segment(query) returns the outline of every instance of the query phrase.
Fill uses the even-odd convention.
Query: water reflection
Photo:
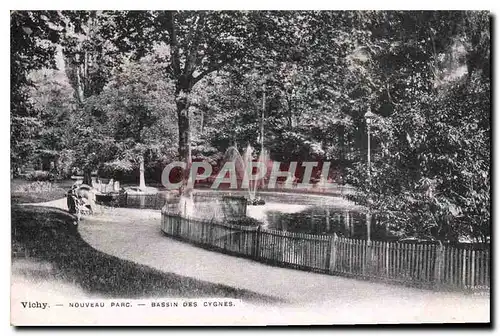
[[[154,209],[158,210],[162,208],[168,200],[169,198],[166,193],[158,193],[153,195],[138,195],[116,194],[100,199],[98,195],[97,199],[97,203],[109,206],[118,207],[130,208],[147,209]]]
[[[291,213],[282,213],[278,211],[269,211],[267,214],[267,227],[271,229],[311,234],[331,234],[335,233],[339,236],[357,239],[367,239],[368,235],[367,224],[367,217],[366,213],[335,208],[321,207],[311,207],[301,212]],[[376,216],[372,215],[370,223],[370,239],[375,240],[397,240],[396,236],[387,226],[377,225]]]
[[[313,234],[331,234],[335,233],[339,236],[357,239],[367,239],[368,235],[367,231],[366,212],[347,210],[327,204],[318,204],[318,200],[306,195],[290,194],[265,194],[264,197],[270,206],[274,200],[278,204],[284,201],[296,203],[301,206],[308,206],[303,211],[290,213],[280,212],[279,206],[271,209],[264,210],[263,216],[260,220],[266,223],[266,228],[294,232]],[[178,195],[166,192],[162,192],[152,195],[128,195],[124,194],[116,195],[108,205],[132,208],[161,210],[166,203],[176,208],[179,201]],[[370,240],[397,240],[396,234],[392,232],[391,228],[377,224],[377,217],[372,215],[370,227]],[[212,208],[211,201],[220,197],[220,193],[201,193],[194,195],[195,203],[205,203]],[[238,193],[227,193],[234,196]]]

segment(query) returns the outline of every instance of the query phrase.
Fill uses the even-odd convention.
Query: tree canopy
[[[370,208],[379,222],[395,226],[403,235],[456,241],[462,236],[471,236],[484,241],[490,234],[491,131],[490,16],[488,12],[439,11],[69,11],[13,11],[11,16],[11,160],[14,170],[48,159],[55,161],[61,174],[77,167],[85,171],[88,178],[94,169],[106,174],[134,174],[145,169],[150,175],[178,157],[187,163],[201,159],[217,162],[229,146],[259,146],[261,141],[276,161],[331,161],[338,183],[347,183],[357,188],[352,200]],[[371,129],[371,166],[367,167],[367,128],[364,116],[369,109],[376,114]],[[261,114],[264,113],[264,138],[260,138]]]

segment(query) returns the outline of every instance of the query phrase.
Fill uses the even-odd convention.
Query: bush
[[[38,170],[39,171],[34,171],[26,175],[26,179],[29,181],[53,181],[55,177],[51,172],[46,171],[42,171]]]
[[[57,170],[58,178],[62,178],[63,179],[71,177],[72,173],[72,168],[75,162],[75,158],[74,151],[70,150],[62,150],[58,158],[57,163]]]
[[[36,182],[17,184],[11,184],[11,203],[34,203],[45,202],[59,199],[65,196],[66,190],[56,185],[51,182],[45,181],[36,181]]]
[[[13,193],[35,193],[50,192],[56,189],[57,188],[53,183],[46,181],[37,181],[31,183],[19,185],[14,186],[12,190]]]
[[[229,225],[230,224],[242,226],[256,226],[254,227],[261,225],[262,223],[256,219],[251,217],[241,217],[243,218],[234,219],[229,221]]]

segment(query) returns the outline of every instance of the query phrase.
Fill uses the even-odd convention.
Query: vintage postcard
[[[491,254],[491,13],[482,11],[69,11],[10,11],[11,324],[15,326],[92,326],[337,325],[490,322]]]

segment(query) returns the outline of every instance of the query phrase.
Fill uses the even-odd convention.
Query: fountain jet
[[[238,181],[243,181],[245,175],[249,176],[252,174],[253,164],[252,166],[253,158],[253,148],[249,145],[247,145],[242,156],[234,145],[227,149],[224,158],[224,162],[234,162],[236,176]],[[248,186],[246,186],[248,205],[261,205],[265,203],[262,199],[257,197],[257,191],[259,183],[264,179],[262,178],[257,178],[249,181]],[[267,154],[265,150],[262,150],[257,161],[265,165],[267,158]]]

